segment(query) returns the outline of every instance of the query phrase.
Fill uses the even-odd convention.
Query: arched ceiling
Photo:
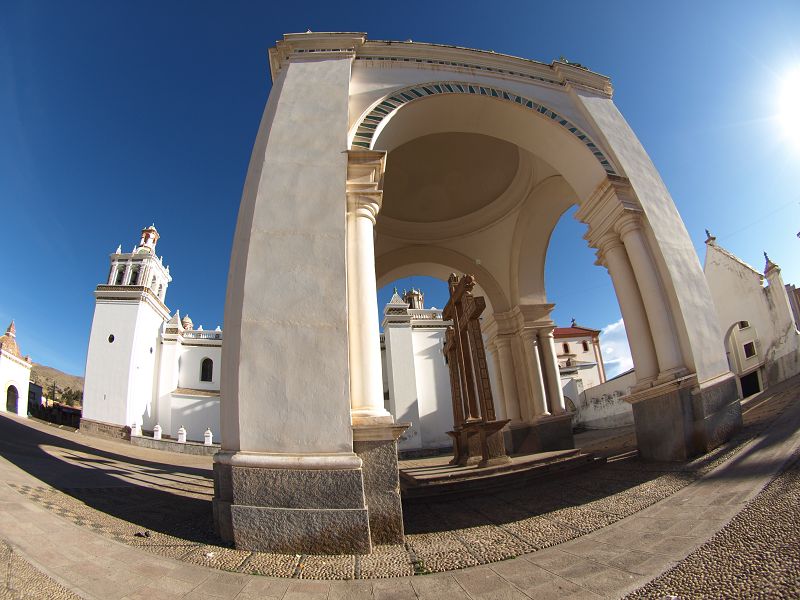
[[[426,135],[412,140],[393,150],[388,156],[384,184],[384,202],[380,214],[397,220],[414,223],[442,222],[466,216],[477,211],[495,201],[509,186],[517,173],[519,162],[519,151],[516,145],[485,135],[457,132]]]

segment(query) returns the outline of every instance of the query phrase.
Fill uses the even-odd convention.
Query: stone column
[[[506,410],[506,418],[511,419],[512,423],[520,421],[520,402],[515,381],[514,365],[512,356],[511,339],[507,336],[498,335],[495,339],[495,344],[497,348],[500,378],[502,382],[503,394]]]
[[[551,412],[557,415],[566,413],[564,397],[560,382],[560,376],[555,348],[553,331],[554,327],[548,327],[539,329],[539,339],[544,366],[547,377],[547,385],[549,396]]]
[[[526,364],[529,375],[529,379],[533,404],[533,409],[534,417],[545,416],[550,414],[547,408],[546,394],[539,355],[539,343],[537,337],[537,330],[532,328],[524,328],[521,333],[521,337],[524,345]]]
[[[377,295],[375,271],[374,238],[374,227],[382,198],[379,182],[384,169],[385,153],[369,151],[349,151],[348,156],[347,204],[347,267],[351,413],[354,425],[359,423],[392,422],[392,416],[384,407],[378,312],[375,300]]]
[[[635,367],[637,383],[646,383],[656,378],[658,374],[658,363],[645,310],[632,268],[624,247],[618,235],[614,234],[605,234],[598,242],[599,251],[598,256],[599,262],[607,267],[613,283],[625,325],[626,333]]]
[[[486,345],[486,350],[490,357],[494,379],[494,385],[492,389],[495,405],[496,416],[497,420],[503,420],[507,418],[507,411],[505,403],[505,397],[503,387],[503,380],[500,363],[498,348],[496,342],[496,338],[492,338]]]
[[[669,378],[671,374],[685,369],[682,356],[671,317],[671,309],[666,299],[659,275],[644,235],[640,218],[633,213],[625,213],[617,220],[616,228],[627,251],[644,305],[651,332],[660,371],[659,377]]]

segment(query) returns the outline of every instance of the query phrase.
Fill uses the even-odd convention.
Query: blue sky
[[[225,281],[236,214],[253,140],[270,85],[266,50],[286,31],[365,31],[371,39],[409,39],[489,49],[548,62],[563,55],[613,79],[616,102],[662,174],[699,252],[708,226],[724,246],[760,268],[764,249],[782,267],[785,280],[800,283],[797,232],[800,228],[800,139],[789,140],[776,116],[778,90],[788,71],[800,67],[800,2],[588,2],[564,3],[492,2],[316,3],[120,1],[0,1],[0,213],[4,251],[0,260],[0,322],[16,319],[20,346],[36,360],[81,375],[93,310],[92,290],[106,275],[109,255],[121,242],[126,249],[137,241],[140,228],[154,221],[163,235],[158,248],[175,276],[166,301],[208,328],[222,323]],[[565,325],[571,317],[599,329],[617,321],[620,315],[609,279],[582,240],[583,225],[565,217],[554,234],[548,259],[548,295],[557,305],[555,320]],[[442,305],[434,291],[427,302]]]

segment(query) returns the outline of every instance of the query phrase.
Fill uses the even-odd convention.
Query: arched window
[[[116,276],[115,285],[122,285],[124,281],[125,269],[122,265],[118,270]]]
[[[130,285],[138,285],[139,283],[140,270],[139,267],[135,267],[132,271],[130,281]]]
[[[582,343],[583,350],[584,352],[588,352],[589,350],[589,344],[588,342],[584,340]]]
[[[564,353],[568,353],[570,352],[570,348],[568,343],[564,342],[562,348],[563,346],[563,351]]]
[[[200,380],[203,382],[211,382],[213,374],[213,361],[209,358],[203,358],[201,365],[201,373]]]
[[[155,274],[152,278],[150,286],[151,288],[155,288],[156,282],[156,277]]]

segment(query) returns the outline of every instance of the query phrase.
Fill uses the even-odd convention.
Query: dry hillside
[[[73,390],[83,392],[84,378],[80,376],[71,375],[54,368],[39,364],[34,363],[31,373],[31,380],[40,385],[46,390],[51,389],[54,381],[59,393],[69,387]],[[49,396],[49,392],[45,391],[45,394]]]

